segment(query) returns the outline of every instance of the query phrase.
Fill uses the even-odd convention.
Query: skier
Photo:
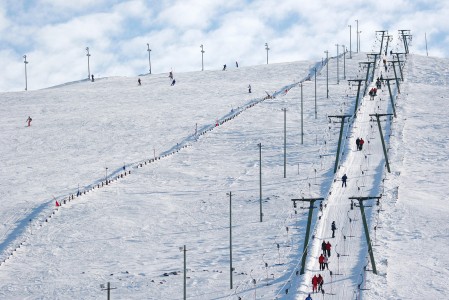
[[[59,208],[60,204],[56,199],[55,204],[57,208],[58,206]]]
[[[328,270],[329,270],[328,267],[328,257],[324,257],[323,262],[323,272],[325,268]]]
[[[356,145],[358,151],[359,149],[360,138],[357,138],[356,141]]]
[[[234,63],[236,64],[236,68],[240,67],[239,66],[237,61]]]
[[[381,82],[379,78],[377,78],[376,85],[377,89],[381,89]]]
[[[332,238],[335,238],[335,230],[337,229],[335,223],[335,221],[333,221],[331,225],[332,234]]]
[[[251,93],[251,85],[249,85],[248,88],[248,93]]]
[[[313,300],[311,297],[310,292],[307,297],[306,296],[305,300]]]
[[[176,82],[176,80],[174,78],[171,84],[171,86],[174,86]]]
[[[323,284],[324,282],[322,277],[320,273],[317,279],[318,281],[318,291],[321,291],[322,289]]]
[[[32,126],[31,125],[32,117],[31,119],[30,115],[26,121],[28,123],[28,127]]]
[[[171,71],[170,70],[168,78],[169,77],[171,79],[173,79],[173,72]]]
[[[94,75],[92,73],[91,77],[91,81],[94,82]]]
[[[364,141],[363,138],[361,138],[359,144],[359,150],[361,151],[363,148]]]
[[[138,83],[139,87],[141,84],[141,80],[142,79],[138,78]]]
[[[342,178],[342,188],[343,186],[346,187],[347,186],[346,183],[347,179],[347,175],[345,173]]]
[[[326,245],[327,257],[330,257],[331,255],[331,245],[329,241],[328,241]]]
[[[317,292],[318,291],[317,288],[318,283],[318,279],[316,275],[316,273],[312,279],[313,292]]]
[[[227,70],[226,69],[226,64],[224,64],[223,67],[223,71]]]
[[[323,255],[326,255],[326,243],[324,239],[323,242],[321,246],[322,246]]]
[[[319,260],[320,267],[320,271],[323,270],[324,270],[324,257],[322,253],[321,255],[320,255],[318,260]]]

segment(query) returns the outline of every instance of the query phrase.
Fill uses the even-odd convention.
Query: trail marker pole
[[[266,58],[266,62],[268,65],[268,52],[270,49],[267,42],[266,44],[265,42],[265,49],[267,53]]]
[[[260,222],[264,221],[263,220],[262,203],[262,167],[261,152],[262,144],[260,143],[258,144],[259,148],[259,185],[260,195],[259,199],[260,205]]]
[[[303,138],[304,134],[303,129],[303,84],[302,81],[300,85],[301,89],[301,144],[303,144]]]
[[[233,271],[234,269],[232,265],[232,192],[230,192],[226,194],[229,195],[229,223],[230,221],[229,228],[229,238],[230,248],[229,246],[230,252],[230,289],[233,289]]]
[[[341,45],[337,44],[335,45],[337,48],[337,84],[339,84],[339,46]]]
[[[26,67],[28,63],[28,61],[26,59],[27,56],[25,55],[23,55],[24,60],[25,72],[25,92],[27,89],[27,67]]]
[[[349,49],[350,57],[348,58],[352,59],[352,29],[351,25],[348,25],[349,29],[349,34],[350,32],[349,36],[350,38]]]
[[[284,111],[284,178],[286,178],[286,113],[287,109],[285,108],[281,109]]]
[[[205,52],[203,48],[204,48],[202,43],[200,46],[201,50],[202,64],[202,71],[204,71],[204,63],[203,56]]]
[[[344,67],[343,69],[344,75],[343,79],[346,80],[346,69],[345,65],[346,55],[346,50],[345,45],[341,45],[343,49],[343,67]]]
[[[86,47],[86,50],[87,54],[86,54],[88,61],[88,79],[89,81],[91,76],[90,73],[90,56],[91,56],[89,52],[89,47]]]
[[[148,49],[147,49],[149,56],[149,74],[152,74],[151,65],[151,51],[152,51],[149,46],[149,43],[147,43],[147,45]]]
[[[184,245],[181,249],[183,252],[183,267],[184,271],[183,282],[183,299],[185,300],[187,299],[186,295],[186,278],[187,278],[186,274],[187,270],[186,265],[186,254],[187,250],[186,249],[186,245]]]
[[[328,50],[324,51],[325,54],[326,52],[326,88],[327,94],[326,94],[327,96],[325,97],[329,98],[329,88],[328,81],[329,75],[328,70],[329,62],[328,53],[329,53]]]
[[[317,119],[317,69],[315,66],[315,76],[314,76],[315,78],[314,83],[315,99],[315,119]]]

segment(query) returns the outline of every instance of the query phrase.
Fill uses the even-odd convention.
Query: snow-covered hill
[[[0,299],[100,299],[106,296],[100,285],[111,282],[113,299],[183,299],[184,244],[186,248],[186,290],[188,299],[302,299],[311,290],[310,279],[316,271],[317,244],[329,235],[329,223],[335,219],[338,227],[334,249],[350,256],[331,257],[329,268],[344,275],[324,274],[326,292],[332,291],[337,299],[419,299],[426,294],[442,300],[449,290],[443,283],[449,272],[446,246],[448,239],[447,194],[444,183],[448,170],[446,104],[448,60],[408,55],[404,81],[397,99],[397,119],[382,122],[390,146],[389,155],[392,172],[386,175],[376,123],[370,121],[369,113],[392,112],[385,88],[373,102],[367,96],[362,100],[359,115],[345,125],[341,166],[335,177],[333,173],[340,123],[326,116],[353,113],[357,89],[344,80],[341,58],[338,85],[335,58],[329,61],[329,99],[326,98],[326,65],[313,62],[297,62],[213,71],[175,74],[176,86],[171,86],[166,74],[141,76],[142,86],[137,86],[137,78],[100,78],[93,82],[79,82],[39,91],[1,94],[1,140],[0,193],[2,202],[0,236]],[[367,253],[358,207],[348,213],[354,221],[350,239],[342,240],[348,229],[338,226],[347,221],[350,196],[383,193],[381,212],[375,207],[367,209],[379,275],[363,272]],[[323,213],[315,209],[311,244],[305,276],[297,276],[302,256],[308,205],[294,207],[291,198],[326,197]],[[363,78],[366,71],[359,68],[359,62],[366,60],[365,54],[353,54],[353,58],[345,61],[346,78]],[[362,152],[353,151],[353,142],[359,135],[370,141]],[[259,142],[262,156],[262,202],[259,187]],[[342,191],[339,180],[343,171],[349,175],[348,188]],[[317,77],[317,111],[315,119],[315,88],[313,71],[316,66],[320,71]],[[286,119],[286,152],[284,157],[284,115]],[[25,127],[28,115],[34,118],[30,127]],[[230,270],[230,242],[232,246],[232,274]],[[301,118],[304,135],[301,143]],[[266,100],[267,93],[277,97]],[[55,208],[55,200],[63,204]]]

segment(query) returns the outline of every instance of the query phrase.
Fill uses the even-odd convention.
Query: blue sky
[[[413,36],[411,53],[426,54],[424,34],[427,34],[429,56],[448,57],[448,39],[447,35],[449,8],[447,1],[428,1],[384,0],[372,2],[358,0],[336,1],[260,0],[256,1],[220,0],[207,1],[195,0],[144,1],[140,0],[79,0],[75,1],[57,0],[3,0],[0,4],[0,63],[7,71],[0,74],[0,91],[22,91],[25,85],[23,55],[27,55],[28,90],[33,90],[87,78],[87,66],[86,47],[90,48],[90,70],[96,77],[117,76],[134,76],[149,72],[147,42],[151,49],[152,74],[167,73],[171,70],[178,72],[201,70],[200,44],[204,44],[204,62],[206,70],[222,69],[223,64],[233,65],[237,60],[241,66],[266,63],[265,42],[270,46],[269,63],[311,59],[320,60],[327,48],[333,56],[336,51],[335,44],[345,44],[349,48],[349,24],[352,29],[352,49],[355,50],[356,21],[358,19],[362,51],[370,52],[377,30],[388,30],[393,37],[393,47],[398,43],[397,29],[410,29]]]

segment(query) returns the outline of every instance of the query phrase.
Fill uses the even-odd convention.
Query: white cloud
[[[181,71],[199,70],[201,66],[200,43],[205,45],[205,68],[219,69],[226,63],[233,64],[237,59],[242,66],[252,64],[263,64],[265,60],[265,41],[270,45],[270,62],[309,59],[319,60],[327,48],[332,55],[336,52],[335,44],[346,44],[349,48],[349,31],[348,24],[352,24],[352,47],[355,51],[356,24],[354,20],[359,19],[362,51],[371,51],[374,44],[376,30],[388,30],[394,37],[393,45],[397,45],[397,29],[410,29],[413,35],[412,52],[425,54],[424,34],[427,33],[429,55],[448,56],[449,50],[447,36],[449,5],[446,1],[383,0],[375,2],[357,0],[335,1],[325,0],[301,2],[294,0],[277,1],[273,0],[244,1],[234,0],[230,1],[172,0],[168,1],[120,0],[83,0],[73,1],[53,0],[29,1],[26,6],[11,0],[0,3],[0,55],[0,62],[10,70],[0,75],[0,90],[16,90],[23,79],[22,54],[29,54],[31,88],[41,88],[85,77],[85,47],[89,46],[91,50],[92,67],[96,73],[104,76],[117,75],[131,76],[146,72],[148,68],[148,55],[146,43],[150,43],[153,72],[167,72],[172,68]]]

